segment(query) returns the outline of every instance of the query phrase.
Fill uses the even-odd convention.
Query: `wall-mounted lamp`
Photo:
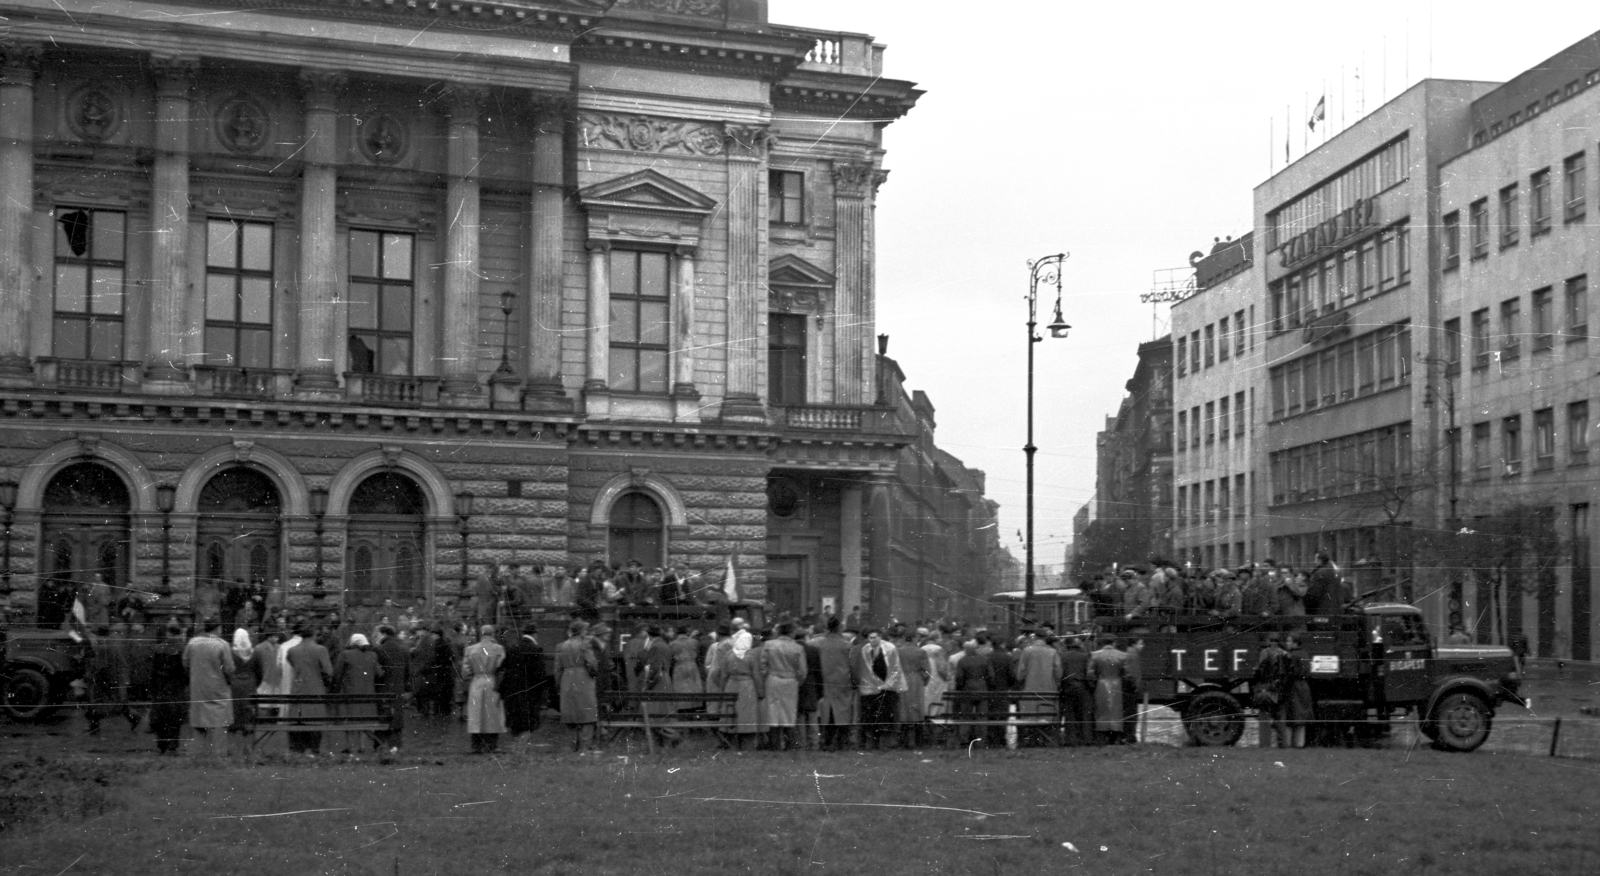
[[[462,547],[461,552],[461,590],[464,597],[468,589],[469,571],[468,542],[468,520],[472,515],[475,502],[475,494],[463,491],[455,495],[457,514]]]
[[[318,487],[310,489],[309,494],[311,510],[315,520],[315,575],[311,594],[314,600],[323,600],[327,594],[324,578],[323,538],[325,513],[326,514],[329,494],[327,489]]]

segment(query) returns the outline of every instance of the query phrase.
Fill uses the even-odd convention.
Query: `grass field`
[[[143,760],[111,783],[109,805],[0,832],[0,874],[116,873],[558,874],[1061,874],[1395,874],[1570,874],[1600,871],[1600,772],[1592,762],[1489,754],[1450,755],[1427,750],[1225,750],[1144,746],[1118,749],[805,755],[703,753],[654,757],[512,755],[443,765],[430,761],[204,768],[192,761]]]

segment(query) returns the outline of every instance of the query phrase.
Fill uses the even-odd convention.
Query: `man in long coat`
[[[929,656],[911,636],[902,627],[894,637],[896,651],[899,658],[905,689],[899,696],[897,720],[900,728],[901,746],[905,748],[921,747],[924,743],[924,731],[926,727],[925,689],[930,677],[930,667]]]
[[[291,690],[293,695],[325,695],[334,674],[328,649],[316,641],[308,627],[301,625],[294,633],[299,642],[287,648],[285,658],[288,670],[292,677]],[[288,734],[290,753],[302,752],[314,758],[321,748],[322,736],[321,731],[292,731]],[[326,707],[314,704],[298,704],[290,708],[291,717],[321,718],[326,716]]]
[[[1048,695],[1051,699],[1023,702],[1019,709],[1020,713],[1036,716],[1057,716],[1059,709],[1057,698],[1063,670],[1059,653],[1038,634],[1033,634],[1016,660],[1015,669],[1016,678],[1023,692]],[[1041,744],[1052,735],[1047,728],[1035,728],[1036,741]]]
[[[861,701],[862,740],[864,747],[879,748],[882,744],[882,734],[891,729],[898,715],[898,695],[906,688],[897,649],[883,639],[879,630],[868,630],[865,644],[856,653],[856,674]]]
[[[775,637],[764,643],[760,650],[762,671],[764,675],[769,725],[769,747],[774,750],[793,750],[800,747],[796,727],[798,718],[799,686],[806,675],[808,667],[806,649],[793,639],[794,624],[786,622],[778,625]]]
[[[506,714],[507,730],[514,738],[538,730],[545,696],[546,674],[542,649],[535,636],[534,628],[530,626],[523,634],[508,636],[505,644],[506,654],[501,673],[501,691]]]
[[[1088,668],[1088,679],[1094,686],[1095,726],[1101,745],[1121,741],[1123,726],[1123,678],[1126,660],[1126,655],[1115,647],[1115,640],[1110,637],[1103,637],[1100,648],[1090,656]]]
[[[401,640],[393,626],[383,625],[376,631],[380,639],[376,650],[380,671],[377,686],[377,692],[391,697],[392,731],[387,731],[380,736],[381,741],[392,750],[401,747],[404,726],[405,698],[411,689],[412,679],[411,657],[405,642]]]
[[[465,648],[461,668],[461,676],[467,683],[468,697],[465,716],[474,754],[495,752],[499,735],[506,730],[504,708],[498,691],[499,671],[505,659],[505,649],[495,641],[495,626],[486,624],[480,628],[480,641]]]
[[[233,653],[220,636],[220,623],[214,618],[205,620],[202,634],[190,640],[184,650],[182,661],[189,674],[190,707],[189,722],[196,731],[199,744],[210,754],[219,754],[223,732],[233,721],[231,679],[234,669]]]
[[[638,669],[640,690],[653,693],[672,693],[674,689],[672,674],[673,650],[664,638],[660,627],[652,625],[646,628],[644,643],[639,652],[640,665]],[[653,718],[670,716],[677,709],[677,703],[669,699],[644,703],[642,711]],[[654,732],[658,742],[675,744],[681,739],[677,731],[667,728],[655,728]]]
[[[594,750],[598,708],[595,678],[598,672],[598,658],[596,650],[588,637],[589,625],[581,620],[573,620],[569,626],[569,637],[556,648],[556,666],[560,687],[560,709],[562,723],[574,729],[574,750],[580,754],[586,754]]]
[[[851,661],[851,644],[840,632],[840,622],[838,616],[829,616],[826,626],[827,631],[815,644],[822,675],[823,691],[818,706],[818,717],[822,737],[821,746],[823,750],[840,750],[849,744],[850,729],[856,720],[855,701],[856,674]]]
[[[1059,688],[1060,701],[1064,732],[1064,745],[1079,746],[1091,744],[1093,740],[1094,697],[1088,675],[1089,656],[1080,637],[1075,636],[1068,639],[1061,653],[1062,676]]]

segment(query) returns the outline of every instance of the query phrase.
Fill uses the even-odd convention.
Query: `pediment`
[[[768,267],[767,280],[769,286],[800,286],[804,287],[831,288],[835,285],[835,276],[827,271],[806,260],[791,254],[786,254],[771,260]]]
[[[598,183],[579,190],[576,194],[578,202],[588,211],[633,212],[654,214],[667,213],[704,217],[717,207],[717,202],[704,194],[657,171],[648,169]]]

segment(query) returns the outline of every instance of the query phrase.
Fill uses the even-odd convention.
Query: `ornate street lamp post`
[[[508,290],[501,293],[501,309],[504,321],[502,360],[496,371],[496,375],[509,377],[514,375],[514,370],[509,360],[509,342],[511,330],[511,319],[515,298],[514,293]]]
[[[314,600],[323,600],[327,594],[324,578],[323,533],[329,493],[327,489],[318,487],[310,489],[309,494],[311,510],[314,517],[315,545],[315,574],[311,594]]]
[[[1021,608],[1023,628],[1031,629],[1035,624],[1034,601],[1035,585],[1034,540],[1034,457],[1037,449],[1034,442],[1034,345],[1044,339],[1036,333],[1037,321],[1037,290],[1041,283],[1055,285],[1056,297],[1053,319],[1047,328],[1053,338],[1065,338],[1070,328],[1064,321],[1061,311],[1062,284],[1061,279],[1063,264],[1069,253],[1058,253],[1030,262],[1030,284],[1028,298],[1027,414],[1027,441],[1024,447],[1026,462],[1026,509],[1024,597]]]
[[[461,594],[460,598],[465,598],[469,585],[468,526],[468,520],[472,516],[475,497],[473,493],[464,491],[456,494],[455,499],[462,547],[461,552]]]
[[[173,484],[161,484],[156,486],[157,508],[163,514],[162,535],[162,575],[158,594],[163,597],[170,596],[172,592],[170,573],[170,544],[171,514],[174,508],[176,488]]]
[[[10,480],[0,481],[0,508],[4,513],[4,554],[3,567],[0,567],[0,596],[8,595],[11,591],[11,541],[13,516],[18,496],[18,483]],[[3,609],[0,609],[0,618],[3,618]]]

